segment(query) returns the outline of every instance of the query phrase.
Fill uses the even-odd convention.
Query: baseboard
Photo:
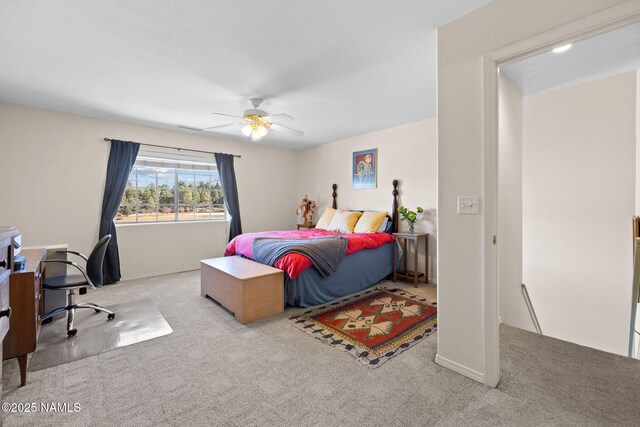
[[[502,316],[498,316],[498,324],[501,325],[503,323]]]
[[[470,378],[480,383],[484,384],[484,374],[462,365],[456,362],[454,362],[441,356],[437,353],[435,359],[436,364],[451,370],[455,372]]]

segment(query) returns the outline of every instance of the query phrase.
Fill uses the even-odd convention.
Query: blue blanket
[[[278,259],[289,253],[297,253],[309,258],[322,277],[327,277],[332,273],[336,271],[345,254],[348,242],[346,238],[337,236],[333,237],[310,239],[287,239],[267,237],[256,237],[253,242],[253,258],[258,262],[268,265],[273,266]]]

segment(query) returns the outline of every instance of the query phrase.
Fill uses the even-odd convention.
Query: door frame
[[[640,0],[631,0],[617,6],[610,8],[492,52],[483,57],[483,81],[484,163],[483,180],[485,211],[483,231],[484,273],[483,305],[484,315],[484,384],[495,388],[500,378],[499,351],[499,302],[498,255],[499,248],[498,221],[500,213],[498,206],[498,67],[549,51],[555,47],[569,43],[573,43],[635,23],[640,22]],[[494,245],[494,236],[498,238]]]

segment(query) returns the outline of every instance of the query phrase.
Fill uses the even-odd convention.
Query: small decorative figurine
[[[316,208],[316,202],[308,198],[308,195],[305,196],[300,203],[296,210],[296,215],[302,213],[303,220],[305,225],[313,225],[313,214]]]

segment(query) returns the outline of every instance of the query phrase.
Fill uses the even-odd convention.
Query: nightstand
[[[301,223],[303,224],[297,224],[297,228],[298,230],[303,229],[308,229],[306,230],[312,229],[316,227],[316,224],[307,224]]]
[[[392,279],[394,283],[396,280],[396,276],[413,280],[414,284],[414,287],[417,287],[418,279],[424,277],[424,282],[428,283],[428,238],[429,234],[425,233],[392,233],[398,239],[403,239],[403,269],[399,271],[396,271],[397,248],[395,243],[393,246],[393,259],[392,263],[393,267],[393,274]],[[418,262],[419,244],[421,240],[424,240],[425,256],[425,272],[423,273],[418,271]],[[408,241],[413,241],[414,257],[414,268],[412,271],[407,269]]]

